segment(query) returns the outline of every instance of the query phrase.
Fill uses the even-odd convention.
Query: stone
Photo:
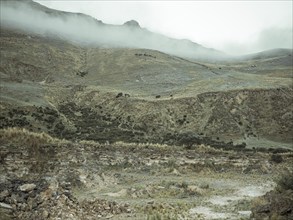
[[[203,189],[202,189],[197,186],[193,185],[189,185],[187,188],[187,189],[189,192],[190,193],[197,195],[202,195],[203,193]]]
[[[114,193],[106,193],[105,195],[112,197],[122,197],[127,196],[128,192],[127,193],[127,189],[122,189],[118,192]]]
[[[6,197],[9,196],[9,191],[7,190],[5,190],[1,192],[0,195],[0,200],[2,200]]]
[[[25,192],[29,192],[36,188],[36,185],[34,184],[24,184],[20,186],[19,189],[21,191]]]
[[[198,186],[202,189],[208,189],[209,188],[209,184],[205,183],[203,183]]]
[[[140,27],[139,23],[135,20],[132,20],[125,22],[123,25],[135,28],[140,28]]]
[[[8,209],[12,209],[14,208],[10,205],[5,203],[0,202],[0,207],[3,208]]]
[[[150,205],[154,204],[154,200],[150,200],[152,201],[148,201],[147,204],[152,204]]]
[[[104,207],[105,210],[109,210],[112,209],[108,206]]]
[[[174,168],[174,169],[171,173],[177,176],[180,176],[181,175],[179,171],[178,170]]]

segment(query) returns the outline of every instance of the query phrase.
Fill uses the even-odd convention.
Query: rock
[[[134,20],[131,20],[126,22],[122,25],[128,26],[134,28],[140,28],[140,26],[138,22]]]
[[[112,209],[108,206],[104,207],[105,210],[109,210]]]
[[[34,184],[23,184],[25,185],[21,185],[19,188],[19,190],[25,192],[29,192],[36,188],[36,185]]]
[[[275,163],[279,163],[283,162],[283,160],[282,156],[277,154],[273,154],[271,157],[270,161],[274,162]]]
[[[5,197],[9,196],[9,191],[7,190],[5,190],[1,192],[0,195],[0,201],[4,200]]]
[[[209,184],[205,183],[203,183],[198,186],[202,189],[208,189],[209,188]]]
[[[3,208],[9,209],[13,209],[13,207],[8,204],[0,202],[0,207]]]
[[[180,176],[181,175],[179,171],[178,170],[174,168],[174,171],[173,169],[172,174],[177,175],[175,176]]]
[[[121,92],[117,94],[116,97],[117,98],[124,96],[123,95],[123,93]]]
[[[13,204],[17,204],[19,202],[19,198],[21,198],[16,194],[12,194],[10,198],[10,201],[8,201],[12,204],[13,202]]]
[[[270,212],[270,208],[269,204],[265,204],[267,205],[260,206],[255,209],[255,212],[258,213],[269,213]]]
[[[152,204],[150,205],[154,204],[154,200],[150,200],[152,201],[148,201],[147,204]]]
[[[127,195],[127,189],[123,189],[118,192],[114,193],[106,193],[105,195],[113,197],[123,197]]]
[[[188,192],[191,194],[199,195],[203,195],[203,189],[202,189],[197,186],[193,185],[189,185],[187,188]]]
[[[261,204],[255,203],[251,210],[252,212],[251,217],[254,219],[293,219],[293,191],[291,190],[285,190],[281,191],[273,190],[264,195],[264,196],[260,197],[263,202],[264,200],[263,204]]]

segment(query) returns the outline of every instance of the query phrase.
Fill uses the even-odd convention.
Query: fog
[[[238,55],[283,47],[292,48],[292,37],[290,40],[290,34],[292,34],[292,1],[223,1],[186,1],[182,0],[146,1],[115,1],[111,0],[107,1],[90,1],[86,0],[78,1],[70,0],[66,1],[52,0],[34,0],[48,7],[60,10],[85,13],[110,24],[123,24],[125,21],[133,19],[138,21],[144,27],[156,33],[160,33],[167,36],[179,39],[188,39],[196,43],[232,54]],[[271,30],[275,31],[275,38],[272,35],[264,40],[270,43],[264,44],[261,40],[267,30]],[[288,32],[282,31],[285,29],[290,31]]]
[[[42,6],[37,3],[32,2],[14,1],[1,1],[1,26],[20,29],[29,33],[32,33],[44,36],[52,36],[67,40],[73,43],[84,46],[117,47],[144,48],[158,50],[167,53],[183,57],[194,58],[218,58],[224,55],[219,52],[205,48],[200,45],[187,40],[176,40],[159,34],[153,33],[144,28],[135,25],[111,25],[105,24],[91,17],[81,14],[62,12],[55,12]]]
[[[257,31],[256,27],[251,27],[243,21],[240,26],[230,30],[231,36],[228,40],[219,43],[220,34],[227,30],[216,27],[217,34],[213,33],[211,28],[216,25],[206,24],[205,29],[212,33],[206,36],[206,43],[202,40],[204,47],[189,40],[179,40],[157,33],[156,28],[150,28],[154,33],[143,27],[132,25],[117,25],[105,24],[92,17],[82,14],[58,11],[48,8],[35,2],[22,0],[14,1],[1,0],[1,26],[6,26],[19,29],[31,33],[64,39],[72,43],[84,46],[114,47],[141,48],[152,49],[179,56],[188,58],[201,59],[218,59],[231,57],[219,51],[229,52],[227,54],[246,54],[276,48],[292,48],[292,27],[288,28],[288,23],[276,24]],[[188,19],[186,18],[187,23],[181,25],[175,21],[171,29],[175,32],[178,30],[184,35],[184,30],[189,27],[190,30],[196,30],[200,29],[199,24],[195,27],[188,23]],[[233,34],[243,30],[246,29],[248,33],[250,29],[254,29],[255,34],[251,36],[250,34],[242,38]],[[152,21],[153,17],[146,14],[154,14],[156,13],[149,13],[150,7],[144,3],[143,7],[148,6],[146,11],[141,13],[147,21]],[[111,17],[118,19],[119,10],[117,8],[115,13],[109,13]],[[134,12],[125,18],[136,17],[137,12]],[[158,24],[164,18],[155,17]],[[69,3],[63,2],[59,2],[64,5],[65,9]],[[89,7],[85,5],[82,11],[86,11]],[[205,48],[210,47],[219,49],[221,51]],[[228,26],[228,18],[224,18]],[[100,13],[104,8],[99,8]],[[171,32],[169,36],[175,36]],[[51,0],[47,3],[54,3]],[[205,16],[202,12],[200,16]],[[218,21],[217,26],[221,25]],[[212,8],[211,4],[208,9]],[[189,38],[187,34],[185,38]],[[113,1],[110,6],[113,6]],[[121,2],[120,6],[124,5]],[[101,12],[102,19],[104,18]],[[126,21],[124,20],[120,24]],[[146,24],[146,22],[141,23]]]
[[[292,28],[273,27],[262,30],[259,34],[258,34],[252,37],[249,43],[238,42],[236,43],[234,42],[223,44],[221,48],[222,50],[227,51],[231,54],[239,54],[239,50],[240,51],[245,54],[256,53],[261,51],[274,49],[277,48],[292,48],[293,31]]]

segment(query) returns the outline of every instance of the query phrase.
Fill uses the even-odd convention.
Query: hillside
[[[292,67],[293,63],[292,54],[292,49],[276,49],[272,50],[264,51],[263,52],[252,54],[247,55],[234,58],[233,65],[232,69],[236,71],[247,73],[277,77],[292,78]]]
[[[184,134],[195,133],[194,140],[200,139],[219,139],[225,141],[245,141],[246,138],[265,139],[287,143],[291,143],[292,116],[290,112],[292,108],[292,95],[291,81],[285,78],[272,77],[236,72],[231,65],[227,65],[228,71],[218,67],[214,64],[203,64],[168,55],[158,51],[138,49],[106,48],[85,48],[74,45],[61,40],[55,40],[35,35],[29,35],[2,28],[1,35],[1,84],[2,116],[1,127],[21,125],[34,131],[44,130],[55,136],[94,139],[98,141],[117,141],[122,140],[179,143]],[[49,108],[48,114],[39,108]],[[7,117],[10,112],[14,112],[12,117]],[[116,98],[120,92],[124,95]]]
[[[85,15],[52,10],[31,1],[5,1],[1,2],[0,65],[0,219],[51,219],[96,219],[131,220],[186,219],[190,220],[271,218],[282,219],[292,219],[292,188],[293,125],[292,50],[278,49],[240,57],[228,57],[215,50],[205,48],[190,41],[172,39],[146,30],[133,20],[117,26],[109,25]],[[30,9],[36,17],[30,28],[28,24]],[[77,33],[71,22],[82,28]],[[59,28],[48,28],[51,24],[60,24]],[[98,38],[92,34],[101,33]]]

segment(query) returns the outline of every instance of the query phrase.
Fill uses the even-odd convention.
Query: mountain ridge
[[[197,59],[223,59],[228,55],[214,49],[206,48],[189,40],[181,39],[175,39],[156,33],[150,31],[145,28],[140,27],[137,21],[132,20],[128,21],[121,25],[112,25],[103,23],[103,22],[85,14],[60,11],[52,9],[30,0],[26,1],[5,1],[1,2],[2,6],[1,25],[3,26],[8,25],[23,29],[23,31],[45,34],[49,33],[60,36],[66,39],[81,45],[92,45],[108,47],[125,47],[158,50],[170,54],[186,58]]]

